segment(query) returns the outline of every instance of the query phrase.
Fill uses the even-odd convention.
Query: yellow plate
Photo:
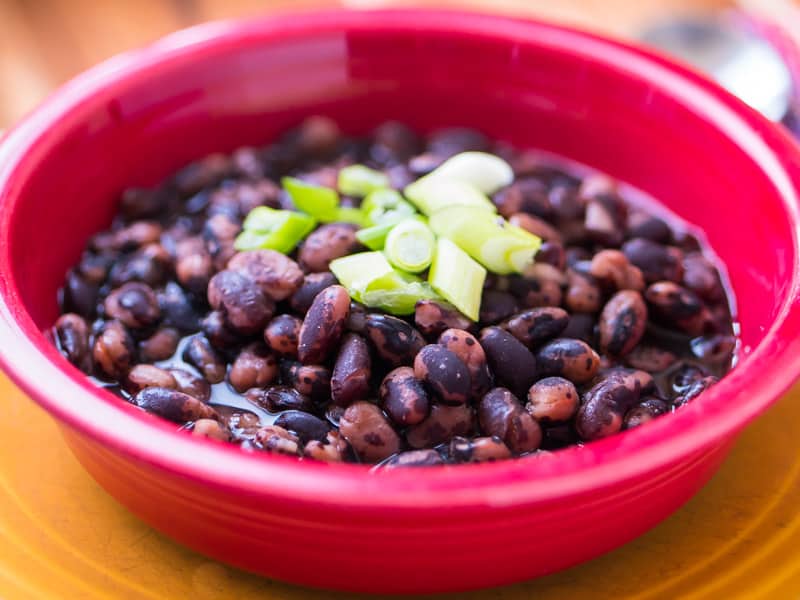
[[[0,599],[13,600],[28,598],[177,598],[224,599],[261,598],[289,600],[345,598],[349,595],[306,590],[246,574],[212,561],[179,546],[139,522],[95,484],[69,453],[53,421],[0,374]],[[800,399],[800,386],[744,433],[727,462],[708,486],[675,515],[649,533],[617,551],[571,570],[530,582],[486,592],[458,595],[458,599],[520,600],[524,599],[671,598],[713,599],[724,598],[800,598]]]

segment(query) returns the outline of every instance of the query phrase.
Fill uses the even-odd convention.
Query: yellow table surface
[[[137,520],[107,494],[85,473],[70,453],[53,421],[0,374],[0,599],[13,600],[28,598],[196,598],[203,599],[252,598],[297,600],[346,598],[352,595],[307,590],[247,574],[215,562],[175,544]],[[800,386],[745,432],[721,470],[707,486],[680,511],[645,536],[601,558],[559,574],[513,586],[456,596],[471,600],[639,598],[800,598]]]

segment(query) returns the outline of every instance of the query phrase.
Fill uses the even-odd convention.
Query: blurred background
[[[171,31],[208,20],[252,15],[274,10],[343,6],[355,8],[419,5],[442,7],[458,6],[521,15],[537,16],[623,37],[636,37],[645,28],[671,17],[744,7],[753,14],[765,15],[776,21],[785,21],[787,11],[800,10],[798,0],[578,0],[311,0],[0,0],[0,129],[6,128],[36,105],[54,88],[79,72],[119,52],[145,44]],[[800,21],[793,28],[800,36]]]

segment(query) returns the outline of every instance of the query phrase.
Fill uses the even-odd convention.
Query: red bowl
[[[800,346],[800,311],[791,310],[799,295],[797,187],[800,183],[800,153],[785,133],[700,76],[648,52],[588,34],[540,23],[472,14],[412,11],[330,12],[207,25],[172,35],[145,49],[114,58],[68,84],[8,134],[0,149],[0,344],[3,367],[20,386],[59,421],[69,445],[86,468],[113,496],[158,530],[214,558],[279,579],[314,586],[374,592],[452,591],[501,584],[552,572],[601,554],[641,534],[679,507],[712,476],[741,429],[777,399],[795,378]],[[302,463],[280,456],[254,455],[175,432],[174,428],[96,389],[61,357],[41,333],[57,316],[56,291],[68,266],[76,262],[88,237],[110,223],[118,193],[128,184],[152,185],[180,166],[211,151],[264,143],[312,112],[329,114],[351,133],[364,132],[386,118],[396,118],[422,130],[453,124],[475,125],[491,136],[552,151],[603,170],[652,194],[690,222],[700,225],[727,266],[741,321],[742,359],[720,384],[676,414],[615,437],[545,457],[494,464],[369,474],[362,466]]]

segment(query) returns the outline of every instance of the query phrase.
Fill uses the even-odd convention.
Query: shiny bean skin
[[[205,419],[219,420],[219,415],[212,407],[185,393],[172,389],[156,387],[146,387],[139,392],[130,400],[137,406],[149,412],[176,423],[183,423]]]
[[[206,249],[202,239],[198,237],[193,237],[179,242],[177,248],[177,256],[175,267],[178,282],[185,288],[198,295],[205,294],[209,282],[214,273],[213,259]]]
[[[166,326],[173,327],[182,332],[187,332],[196,331],[200,320],[200,316],[192,305],[185,291],[178,285],[174,282],[169,282],[157,295],[162,315],[162,323]]]
[[[457,329],[466,330],[472,328],[472,322],[451,305],[442,301],[428,300],[419,300],[415,306],[415,324],[418,330],[425,336],[437,336],[447,329],[453,328]]]
[[[156,387],[172,389],[178,389],[178,383],[172,374],[166,370],[150,364],[136,364],[128,373],[122,385],[128,393],[135,394],[148,387]]]
[[[95,316],[99,290],[98,284],[88,281],[74,270],[70,270],[66,278],[64,286],[62,289],[62,309],[69,313],[74,313],[89,320]]]
[[[104,304],[105,312],[108,318],[115,319],[132,329],[144,328],[153,325],[160,319],[161,313],[157,297],[151,288],[145,284],[137,282],[127,283],[111,292],[106,298]]]
[[[311,400],[308,396],[302,394],[296,388],[280,385],[274,385],[261,389],[255,388],[247,391],[244,395],[247,400],[257,406],[258,406],[271,413],[278,413],[289,410],[308,412],[313,412],[314,406]]]
[[[261,428],[257,432],[255,438],[260,448],[265,451],[270,452],[289,455],[298,455],[301,449],[300,440],[296,435],[277,425],[272,425]]]
[[[624,356],[632,351],[642,338],[644,334],[648,316],[647,307],[640,293],[632,290],[624,290],[617,293],[607,302],[602,311],[599,320],[599,334],[600,348],[602,352],[614,356]]]
[[[165,327],[159,329],[149,337],[139,342],[138,347],[140,360],[150,363],[167,359],[174,355],[180,340],[180,333],[174,328]]]
[[[370,380],[372,364],[369,348],[366,341],[359,335],[352,333],[347,333],[343,337],[333,370],[331,380],[331,390],[330,397],[333,402],[341,406],[347,406],[356,401],[367,399],[370,393]]]
[[[702,335],[711,323],[711,315],[707,308],[702,301],[695,293],[672,282],[666,281],[659,281],[649,286],[645,292],[645,298],[648,304],[656,314],[691,335]]]
[[[224,311],[214,310],[208,313],[200,322],[200,329],[213,347],[221,351],[224,351],[239,344],[240,340],[240,335],[229,326]]]
[[[647,283],[652,283],[658,281],[667,280],[680,283],[683,275],[683,253],[679,248],[663,245],[644,238],[635,238],[626,242],[622,247],[622,251],[629,261],[640,269]]]
[[[468,368],[458,356],[443,346],[436,344],[431,344],[422,348],[416,356],[414,362],[414,371],[416,378],[424,382],[427,386],[440,401],[449,405],[465,404],[471,395],[471,377]]]
[[[491,370],[494,374],[498,384],[508,387],[511,391],[520,395],[524,395],[537,378],[537,365],[534,356],[525,346],[509,333],[497,327],[489,327],[481,331],[480,343],[485,353]]]
[[[551,339],[559,336],[569,324],[570,316],[565,310],[557,307],[540,307],[521,312],[515,315],[506,323],[505,327],[510,333],[527,347],[532,349]]]
[[[364,329],[367,338],[372,344],[381,358],[393,367],[412,364],[416,355],[425,344],[425,340],[417,330],[401,319],[388,315],[371,313],[366,316]]]
[[[340,418],[340,434],[345,438],[362,462],[373,463],[378,462],[398,452],[401,444],[399,436],[389,423],[382,411],[376,405],[362,401],[351,404]]]
[[[269,322],[264,331],[264,339],[268,347],[275,353],[280,356],[297,358],[297,356],[300,330],[302,326],[302,320],[294,316],[286,314],[282,314],[275,317]]]
[[[327,367],[319,365],[304,365],[298,362],[288,362],[284,361],[284,380],[301,394],[308,397],[314,402],[325,402],[331,398],[332,380],[331,372]]]
[[[570,269],[568,272],[568,287],[564,298],[565,306],[571,311],[577,313],[595,313],[599,311],[602,305],[602,296],[601,291],[598,286],[593,277]]]
[[[303,457],[325,462],[342,462],[345,458],[349,447],[346,441],[336,431],[329,431],[324,442],[316,439],[308,441],[303,448]]]
[[[89,326],[83,318],[76,314],[68,313],[59,317],[53,329],[55,339],[60,351],[68,361],[88,375],[92,370],[92,359],[90,349],[90,331]]]
[[[274,301],[266,296],[258,285],[238,272],[229,270],[218,272],[210,281],[208,287],[208,300],[211,307],[222,312],[227,326],[231,329],[244,335],[251,335],[261,331],[271,319],[275,309]]]
[[[589,274],[605,288],[612,290],[633,290],[642,291],[645,286],[645,281],[641,270],[629,261],[627,256],[621,251],[610,249],[598,251],[592,258],[589,269]]]
[[[633,368],[653,372],[664,371],[677,361],[677,357],[672,352],[658,347],[641,343],[636,346],[625,358],[626,364]]]
[[[421,381],[416,378],[414,369],[410,367],[398,367],[385,376],[379,390],[379,394],[383,408],[393,422],[400,426],[416,425],[424,420],[428,415],[430,408],[430,403],[427,392]]]
[[[450,442],[448,454],[452,461],[459,463],[471,463],[490,462],[507,459],[512,457],[511,451],[501,439],[492,435],[491,437],[478,437],[471,440],[463,437],[454,437]]]
[[[694,292],[700,297],[709,302],[718,302],[724,299],[725,292],[722,285],[718,271],[712,262],[699,253],[690,253],[685,256],[683,262],[683,268],[682,285],[686,288]]]
[[[305,411],[293,410],[288,410],[280,413],[274,423],[275,426],[279,426],[291,432],[297,436],[303,445],[312,440],[324,441],[331,427],[329,423]]]
[[[495,290],[484,290],[482,297],[480,309],[480,321],[484,323],[493,324],[497,323],[505,319],[519,310],[519,305],[516,298],[511,293]]]
[[[527,397],[526,409],[532,417],[541,423],[562,422],[570,420],[578,410],[580,399],[574,384],[570,381],[561,377],[547,377],[538,381],[530,388]]]
[[[306,238],[299,250],[298,256],[300,264],[307,272],[319,272],[328,271],[330,262],[335,259],[355,252],[361,246],[354,235],[357,229],[354,225],[342,223],[331,223],[320,227]]]
[[[483,348],[475,337],[468,332],[461,329],[452,328],[442,332],[437,342],[453,353],[467,366],[470,374],[471,388],[471,395],[473,399],[481,398],[492,386],[492,376],[489,370],[487,358]]]
[[[497,437],[503,441],[512,452],[519,453],[529,452],[538,448],[542,439],[542,432],[540,427],[530,414],[525,410],[515,395],[505,388],[495,388],[485,395],[481,400],[478,406],[478,417],[481,429],[484,434]]]
[[[184,351],[183,358],[190,364],[197,368],[208,382],[212,384],[223,382],[227,371],[226,364],[224,360],[211,345],[207,338],[203,336],[195,336],[189,342]]]
[[[231,433],[227,427],[215,420],[206,418],[195,421],[191,431],[193,436],[206,438],[224,442],[230,441],[231,437]]]
[[[95,339],[92,351],[92,358],[95,365],[103,375],[119,380],[123,378],[134,364],[135,358],[135,348],[133,340],[124,325],[117,321],[106,321]]]
[[[625,413],[636,404],[643,390],[640,380],[634,374],[612,373],[588,390],[584,396],[582,405],[578,412],[575,424],[580,438],[587,441],[603,438],[618,432],[622,427]]]
[[[305,364],[317,364],[322,363],[337,345],[342,334],[349,314],[350,300],[346,290],[341,286],[335,285],[327,288],[317,295],[305,317],[299,333],[298,344],[298,359]]]
[[[310,273],[305,276],[300,286],[289,300],[292,310],[298,314],[303,315],[308,311],[318,293],[324,289],[337,283],[336,279],[331,272],[326,271],[315,273]]]
[[[256,284],[266,296],[274,301],[281,301],[291,297],[299,290],[304,280],[303,273],[298,264],[287,256],[272,250],[250,250],[252,251],[239,252],[230,259],[227,268],[242,275]]]
[[[166,369],[176,382],[178,390],[206,403],[210,400],[211,394],[211,388],[208,382],[204,378],[193,373],[185,369],[175,368],[168,368]]]
[[[648,397],[632,408],[625,414],[623,425],[623,429],[631,429],[642,425],[663,414],[667,413],[669,409],[666,403],[658,398]]]
[[[712,376],[708,376],[693,382],[678,398],[673,401],[673,405],[675,408],[679,408],[694,400],[695,398],[714,385],[719,381],[717,377]]]
[[[467,405],[450,406],[439,404],[432,404],[428,417],[420,423],[409,428],[406,432],[406,440],[411,447],[417,449],[435,446],[448,441],[455,436],[464,436],[471,432],[474,426],[474,417],[472,409]]]
[[[278,377],[278,364],[274,355],[260,341],[248,345],[241,350],[232,364],[228,375],[228,379],[232,387],[239,393],[243,393],[251,388],[267,386]]]

